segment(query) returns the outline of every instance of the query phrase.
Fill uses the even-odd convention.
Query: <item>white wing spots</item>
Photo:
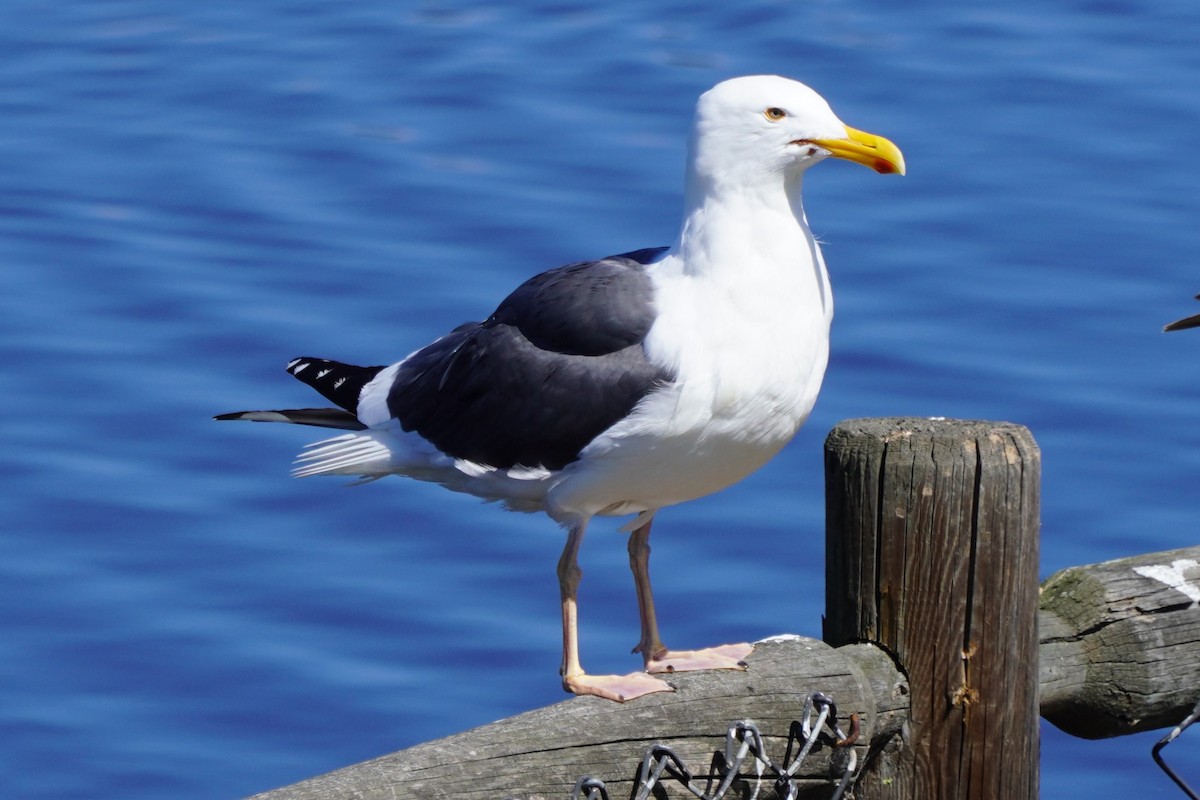
[[[481,477],[495,472],[496,468],[488,465],[479,463],[464,459],[456,459],[454,463],[455,468],[464,474],[471,477]]]
[[[551,471],[541,466],[535,467],[531,467],[520,465],[515,465],[506,472],[507,476],[515,480],[543,480],[551,476]]]
[[[346,382],[346,377],[342,377],[335,381],[334,385],[334,389],[338,389]]]
[[[292,372],[293,375],[297,375],[304,370],[307,369],[310,364],[300,359],[296,359],[288,364],[288,370]]]
[[[1194,559],[1177,559],[1169,565],[1152,565],[1140,567],[1134,567],[1133,571],[1143,576],[1159,582],[1181,593],[1192,600],[1192,607],[1200,605],[1200,585],[1185,578],[1184,573],[1190,569],[1196,569],[1200,564]]]
[[[333,370],[326,368],[318,372],[317,377],[319,379],[323,378]]]

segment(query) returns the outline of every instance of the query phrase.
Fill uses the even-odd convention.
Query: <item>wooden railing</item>
[[[744,672],[673,674],[677,692],[648,695],[625,705],[582,696],[256,796],[261,800],[452,798],[475,800],[568,798],[581,775],[602,780],[611,799],[636,796],[639,767],[648,748],[662,742],[691,767],[694,788],[716,787],[723,776],[725,739],[731,721],[752,719],[773,761],[781,760],[811,691],[836,699],[839,725],[858,734],[849,743],[824,734],[791,779],[799,797],[828,798],[854,752],[854,798],[1030,800],[1038,795],[1038,714],[1077,737],[1098,738],[1175,725],[1192,710],[1200,694],[1200,546],[1064,570],[1037,586],[1040,454],[1028,429],[1010,423],[888,417],[839,424],[826,440],[827,574],[824,641],[784,636],[757,645]],[[725,796],[751,797],[757,775],[743,768]],[[653,797],[694,797],[677,782],[662,781]],[[787,788],[767,775],[757,797],[767,798]]]

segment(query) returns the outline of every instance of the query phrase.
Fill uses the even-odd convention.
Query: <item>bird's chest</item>
[[[674,376],[673,382],[648,394],[629,415],[596,438],[582,453],[580,461],[566,469],[547,502],[552,514],[568,514],[572,509],[611,514],[658,508],[709,494],[739,481],[762,466],[790,440],[813,408],[827,362],[831,302],[823,265],[816,263],[792,264],[791,270],[743,268],[734,280],[702,280],[680,272],[658,276],[657,318],[643,345],[649,359]]]
[[[776,442],[788,440],[813,408],[827,362],[831,309],[823,284],[798,276],[764,286],[696,287],[664,305],[659,322],[665,335],[647,339],[650,355],[674,366],[676,377],[672,426],[679,435],[689,431],[700,438],[731,438],[736,441]]]
[[[565,508],[588,507],[595,513],[617,514],[663,507],[722,490],[760,468],[791,439],[813,406],[827,356],[827,338],[800,326],[768,326],[778,341],[763,339],[769,329],[753,324],[719,337],[718,326],[697,326],[691,331],[692,339],[680,349],[675,382],[647,396],[633,414],[604,433],[588,447],[571,480],[559,487],[552,501]]]
[[[713,346],[687,357],[680,373],[670,427],[675,435],[695,440],[697,447],[725,460],[733,454],[716,452],[724,450],[764,450],[773,453],[793,436],[813,407],[827,360],[827,339],[796,326],[775,327],[769,335],[753,336],[749,328],[709,343]]]

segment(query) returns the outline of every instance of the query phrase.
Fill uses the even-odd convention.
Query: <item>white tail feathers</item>
[[[307,477],[317,475],[345,475],[378,478],[396,471],[391,450],[370,431],[343,435],[311,444],[298,456],[292,473],[294,477]]]
[[[524,511],[544,510],[546,494],[552,486],[556,473],[541,467],[514,466],[508,469],[500,469],[446,456],[413,432],[397,434],[387,430],[372,429],[345,434],[311,444],[296,459],[293,476],[341,475],[359,478],[350,485],[372,481],[390,475],[402,475],[440,484],[452,490],[471,494],[489,501],[500,501],[510,509]]]

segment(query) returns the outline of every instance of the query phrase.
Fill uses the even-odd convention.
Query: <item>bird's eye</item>
[[[778,121],[787,116],[787,112],[780,108],[776,107],[770,107],[764,110],[764,114],[769,121]]]

